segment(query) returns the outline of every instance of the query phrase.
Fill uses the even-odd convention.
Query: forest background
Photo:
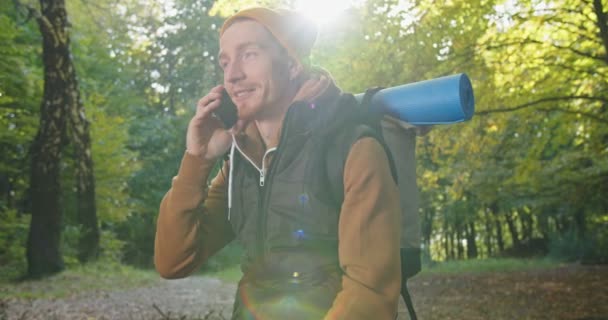
[[[361,92],[369,87],[398,85],[464,72],[472,79],[476,100],[476,116],[468,123],[434,127],[428,135],[418,138],[418,181],[420,189],[424,263],[429,264],[446,260],[547,256],[561,261],[608,263],[608,2],[604,0],[432,0],[394,1],[372,0],[358,2],[338,16],[326,17],[311,61],[329,70],[344,91]],[[184,152],[186,126],[197,100],[222,80],[215,56],[218,51],[218,29],[226,15],[248,4],[279,4],[294,8],[296,1],[131,0],[118,2],[106,0],[0,0],[0,255],[0,279],[43,276],[99,259],[145,268],[152,267],[155,222],[161,198],[168,189]],[[237,265],[241,250],[231,244],[204,267],[210,271]],[[326,12],[321,5],[312,15],[319,16]]]

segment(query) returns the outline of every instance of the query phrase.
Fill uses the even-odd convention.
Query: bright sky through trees
[[[330,1],[324,0],[297,0],[295,8],[303,13],[314,21],[320,26],[330,23],[346,10],[351,7],[357,6],[363,3],[363,0],[334,0]]]

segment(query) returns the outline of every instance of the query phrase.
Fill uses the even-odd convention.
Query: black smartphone
[[[222,89],[222,94],[221,103],[219,107],[213,112],[216,117],[220,119],[224,125],[226,129],[232,128],[237,121],[238,117],[237,108],[227,93],[226,89]]]

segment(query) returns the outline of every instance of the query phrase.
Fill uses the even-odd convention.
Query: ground
[[[411,291],[419,319],[465,319],[469,320],[482,319],[552,319],[585,320],[608,320],[608,267],[569,265],[557,268],[536,270],[501,272],[491,272],[478,274],[424,275],[414,279],[411,284]]]
[[[608,320],[608,266],[565,265],[547,269],[511,271],[503,271],[443,273],[424,273],[411,280],[409,286],[418,316],[420,320],[443,319],[559,319],[582,320]],[[149,319],[172,320],[229,319],[235,287],[233,282],[202,276],[195,276],[181,280],[160,280],[144,287],[114,290],[108,289],[91,291],[84,293],[67,294],[65,298],[17,298],[0,295],[0,320],[42,319],[59,320],[84,319],[88,320],[113,319],[138,320]],[[403,302],[400,307],[399,319],[408,319]]]

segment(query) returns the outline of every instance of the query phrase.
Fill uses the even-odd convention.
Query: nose
[[[234,84],[245,77],[241,64],[237,61],[228,64],[224,69],[224,79],[229,83]]]

